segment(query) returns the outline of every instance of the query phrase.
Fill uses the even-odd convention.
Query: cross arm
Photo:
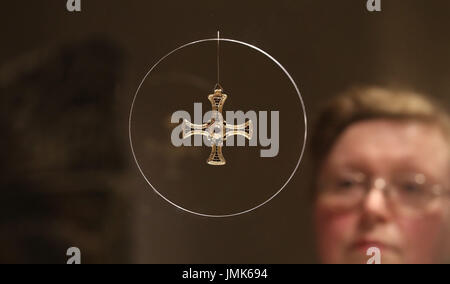
[[[243,136],[249,140],[253,139],[253,122],[250,120],[245,123],[237,125],[226,124],[225,127],[227,131],[226,132],[226,137],[235,136],[239,135]]]
[[[207,130],[211,125],[213,123],[209,122],[204,124],[194,124],[185,119],[184,119],[182,128],[183,130],[183,139],[188,138],[195,135],[203,135],[208,137],[210,135],[208,131]]]

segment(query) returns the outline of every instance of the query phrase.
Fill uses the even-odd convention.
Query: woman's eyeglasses
[[[319,186],[321,198],[330,206],[339,209],[350,209],[358,206],[362,204],[368,193],[374,189],[381,190],[384,192],[387,199],[392,205],[400,209],[404,209],[410,212],[419,212],[427,207],[430,203],[438,198],[450,196],[449,190],[442,185],[434,183],[423,174],[413,173],[401,173],[394,175],[389,180],[384,178],[375,178],[360,172],[352,171],[339,173],[325,178],[325,179]]]

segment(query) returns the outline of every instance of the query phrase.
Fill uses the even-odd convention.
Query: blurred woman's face
[[[319,192],[315,206],[315,221],[319,255],[323,263],[366,263],[369,258],[366,251],[372,247],[380,248],[382,263],[439,263],[449,256],[450,238],[449,227],[450,195],[449,191],[450,157],[448,142],[438,128],[424,123],[410,121],[370,120],[357,123],[351,126],[341,135],[325,161],[319,177]]]

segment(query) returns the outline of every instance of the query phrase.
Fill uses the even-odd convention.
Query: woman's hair
[[[314,162],[315,176],[316,177],[322,165],[338,138],[350,125],[364,120],[379,119],[406,120],[419,121],[429,123],[438,127],[442,130],[446,138],[450,143],[450,118],[445,109],[424,96],[408,91],[403,91],[393,90],[375,87],[367,87],[363,88],[354,88],[341,94],[337,97],[327,104],[317,121],[312,139],[312,157]]]

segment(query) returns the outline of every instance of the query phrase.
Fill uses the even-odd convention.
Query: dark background
[[[0,11],[1,43],[0,48],[1,134],[0,145],[2,149],[0,211],[0,262],[66,262],[66,249],[73,246],[81,248],[83,263],[117,262],[130,263],[294,263],[315,262],[309,198],[310,163],[305,159],[292,183],[269,204],[249,214],[229,219],[209,219],[189,215],[170,206],[150,190],[134,164],[128,144],[128,112],[135,91],[145,73],[162,56],[179,45],[199,39],[214,37],[219,28],[224,36],[253,44],[270,53],[287,68],[299,85],[306,105],[309,119],[313,121],[321,105],[338,92],[354,85],[374,85],[402,87],[426,93],[448,103],[450,67],[450,2],[442,0],[410,0],[382,1],[382,13],[368,13],[365,0],[332,1],[302,0],[259,1],[127,1],[82,0],[82,13],[67,13],[65,0],[11,1],[3,3]]]

